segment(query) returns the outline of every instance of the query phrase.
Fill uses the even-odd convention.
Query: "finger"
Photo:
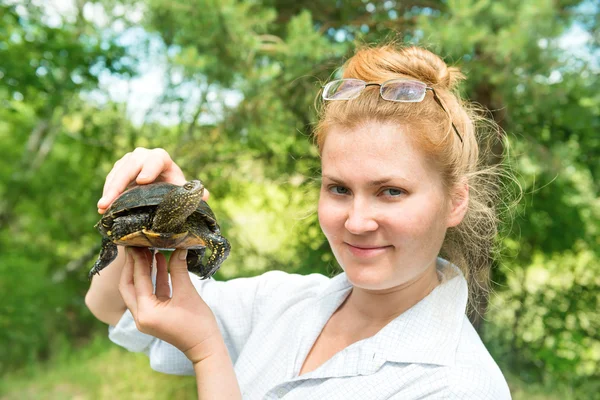
[[[171,167],[162,172],[162,176],[166,182],[169,182],[180,186],[186,183],[187,181],[181,169],[175,162],[171,161]]]
[[[162,253],[157,253],[156,256],[157,268],[156,285],[155,292],[156,296],[160,299],[166,299],[171,297],[171,291],[168,278],[167,265],[165,257]]]
[[[119,285],[119,291],[127,307],[132,313],[135,316],[137,313],[137,303],[134,285],[133,276],[133,269],[134,261],[132,256],[130,253],[130,248],[126,247],[125,246],[124,250],[126,254],[126,260],[123,268],[121,274]]]
[[[185,295],[193,286],[188,272],[186,259],[187,257],[187,249],[177,249],[172,254],[169,261],[169,267],[173,289],[173,297],[180,295]]]
[[[136,179],[137,184],[145,184],[153,182],[160,176],[162,181],[164,181],[178,185],[183,185],[186,181],[182,171],[172,160],[169,154],[162,148],[149,150],[142,163],[142,169]]]
[[[107,176],[103,187],[103,195],[106,191],[107,187],[115,176],[116,172],[125,161],[127,158],[131,157],[131,153],[128,153],[114,163],[113,167]]]
[[[130,156],[117,167],[114,174],[109,182],[107,182],[102,197],[97,204],[99,209],[108,208],[113,201],[126,189],[130,182],[134,181],[141,170],[141,163],[132,156]]]
[[[99,200],[97,204],[98,208],[98,213],[103,214],[105,213],[108,206],[106,203],[107,203],[106,198],[105,200],[104,194],[106,191],[107,186],[112,180],[117,169],[122,162],[123,158],[116,162],[111,170],[107,176],[105,180],[105,183],[103,189],[103,193],[100,200]]]
[[[110,201],[106,198],[105,194],[113,179],[117,171],[123,163],[125,159],[129,157],[131,153],[128,153],[116,162],[111,170],[107,176],[103,187],[103,191],[102,195],[97,204],[99,214],[105,214],[106,210],[110,204]]]
[[[204,192],[202,198],[202,200],[207,201],[209,198],[210,194],[208,190],[209,189],[204,188]]]
[[[150,275],[151,275],[151,255],[149,258],[149,252],[147,249],[137,248],[131,248],[130,251],[133,257],[134,262],[133,271],[133,279],[136,296],[138,301],[142,298],[153,297],[153,287]]]

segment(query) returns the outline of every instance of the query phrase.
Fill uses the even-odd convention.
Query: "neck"
[[[412,307],[428,295],[439,283],[437,272],[435,264],[418,277],[411,281],[396,287],[378,291],[354,287],[340,310],[343,308],[343,312],[347,312],[349,316],[363,326],[377,326],[382,327]]]

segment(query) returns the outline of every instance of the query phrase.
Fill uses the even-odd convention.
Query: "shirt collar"
[[[468,297],[467,283],[461,271],[454,265],[442,259],[438,259],[437,267],[442,282],[427,296],[414,306],[396,318],[375,335],[367,340],[371,341],[376,353],[383,359],[393,362],[447,365],[454,365],[456,352],[459,342],[464,319]]]
[[[377,371],[385,362],[430,364],[446,366],[454,365],[456,352],[465,315],[468,294],[467,283],[461,271],[453,264],[439,258],[437,264],[437,269],[441,279],[440,283],[428,296],[389,323],[374,336],[352,344],[327,362],[320,368],[296,379],[336,376],[368,375]],[[325,320],[342,303],[349,293],[352,286],[343,272],[332,279],[320,298],[328,297],[328,301],[319,303],[328,305],[325,315]],[[318,314],[322,313],[314,310]]]

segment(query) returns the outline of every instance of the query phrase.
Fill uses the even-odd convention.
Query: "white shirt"
[[[353,288],[343,273],[331,279],[317,273],[305,276],[273,271],[251,278],[240,278],[225,282],[201,280],[192,274],[192,281],[203,298],[214,312],[230,354],[244,399],[295,399],[302,400],[439,399],[505,400],[511,398],[508,386],[501,372],[465,315],[467,299],[467,283],[458,268],[440,258],[437,267],[442,282],[427,297],[389,323],[374,336],[358,341],[339,352],[314,371],[298,376],[306,356],[326,323]],[[171,345],[137,330],[131,314],[128,310],[114,328],[109,326],[109,336],[112,341],[132,351],[147,353],[153,370],[171,374],[194,375],[192,364],[181,352]]]

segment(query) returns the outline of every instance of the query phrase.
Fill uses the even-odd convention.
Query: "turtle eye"
[[[193,185],[191,183],[187,183],[183,185],[184,189],[189,190],[193,189]]]

